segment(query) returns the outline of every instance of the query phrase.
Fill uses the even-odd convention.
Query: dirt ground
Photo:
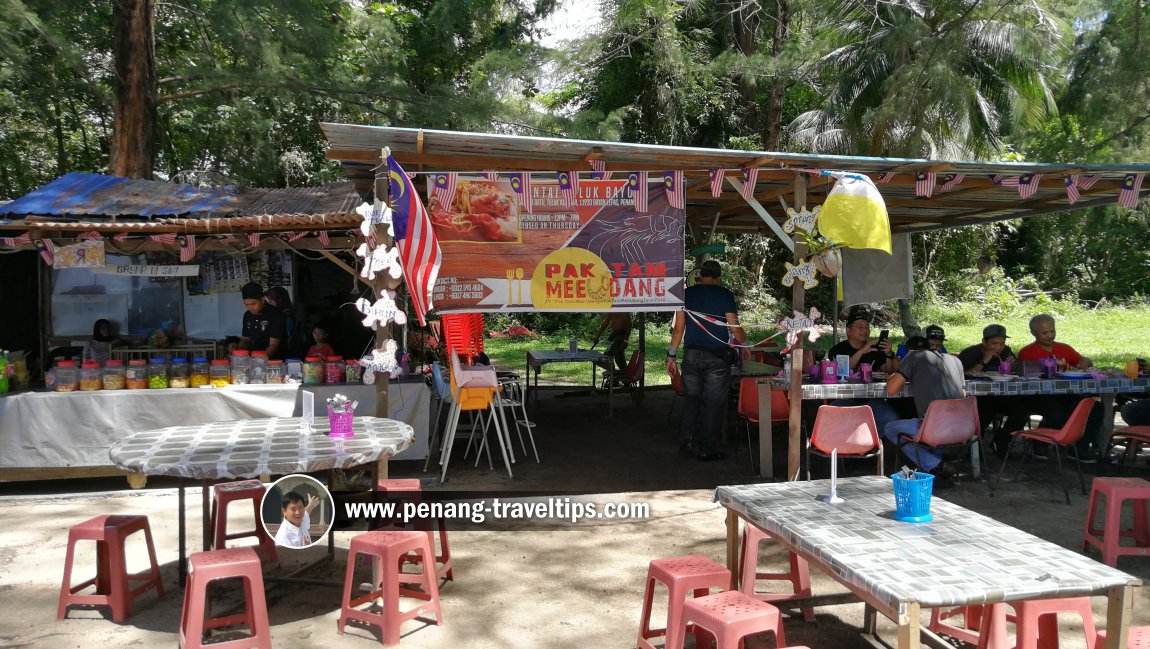
[[[606,522],[553,531],[456,531],[450,536],[455,578],[441,587],[444,626],[405,623],[403,647],[635,647],[647,563],[655,558],[694,553],[725,561],[724,512],[710,498],[715,485],[754,482],[744,442],[737,459],[703,463],[678,456],[675,427],[682,404],[673,405],[671,391],[651,391],[639,407],[624,396],[616,397],[615,418],[608,420],[602,399],[556,393],[543,396],[532,413],[541,463],[519,457],[510,481],[496,457],[496,469],[476,468],[457,451],[445,486],[436,486],[437,474],[422,473],[422,462],[393,462],[391,477],[421,477],[426,489],[605,494],[600,499],[651,505],[652,518],[638,522]],[[176,646],[183,591],[177,588],[177,499],[173,481],[152,479],[144,490],[130,490],[122,478],[0,484],[5,524],[0,527],[0,647],[135,647]],[[164,601],[149,593],[136,600],[132,617],[117,625],[101,610],[72,609],[65,621],[55,619],[69,526],[101,513],[141,513],[149,516],[168,594]],[[1031,465],[1017,483],[1007,478],[992,498],[985,482],[966,480],[934,494],[1069,548],[1078,549],[1088,499],[1072,489],[1072,504],[1066,505],[1051,465]],[[375,630],[349,627],[345,636],[336,635],[340,588],[317,584],[269,586],[268,599],[273,647],[378,647]],[[861,604],[820,607],[815,624],[788,617],[786,627],[788,644],[822,648],[861,648],[870,646],[860,633]],[[336,532],[335,559],[304,574],[317,581],[341,582],[351,531]],[[284,575],[325,555],[325,546],[281,553],[281,564],[267,568],[267,576]],[[189,548],[201,547],[198,487],[188,491]],[[1150,557],[1123,557],[1118,568],[1144,579],[1150,578]],[[1079,625],[1064,617],[1062,647],[1085,647]],[[1135,624],[1150,624],[1150,601],[1140,588],[1133,610]],[[816,594],[843,591],[837,583],[815,570],[811,573]],[[775,456],[780,474],[785,465],[785,432],[776,428]],[[1105,598],[1094,598],[1095,623],[1105,623]],[[880,617],[880,634],[893,643],[893,624]],[[1128,474],[1150,479],[1145,457]],[[784,554],[773,550],[762,563],[782,567]],[[95,557],[80,557],[76,575],[86,575]],[[129,567],[138,570],[142,551],[129,550]],[[860,464],[853,474],[873,470]],[[769,640],[747,646],[771,646]]]

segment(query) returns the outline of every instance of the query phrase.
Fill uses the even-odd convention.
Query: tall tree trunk
[[[766,105],[764,109],[763,130],[763,147],[769,151],[780,151],[779,142],[783,126],[785,93],[789,84],[788,79],[781,75],[776,75],[774,79],[770,82]],[[772,33],[771,54],[776,57],[780,54],[790,36],[790,12],[787,0],[776,0],[774,7],[774,28]]]
[[[752,57],[758,50],[758,39],[761,21],[759,14],[760,9],[757,3],[737,0],[730,14],[733,35],[739,52],[745,57]],[[747,133],[759,133],[762,129],[759,117],[758,92],[756,79],[741,73],[736,81],[741,99],[744,125],[743,131]]]
[[[154,28],[154,0],[113,0],[113,45],[115,69],[117,77],[110,165],[109,171],[112,175],[134,178],[152,179],[153,171],[153,151],[155,139],[157,79],[155,69]]]

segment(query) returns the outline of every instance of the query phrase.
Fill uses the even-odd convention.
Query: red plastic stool
[[[210,525],[213,531],[212,549],[219,550],[227,548],[227,542],[242,538],[253,537],[257,539],[256,550],[270,562],[278,561],[274,540],[267,533],[263,526],[260,509],[266,488],[260,481],[255,479],[213,485],[213,499],[210,517]],[[228,533],[227,528],[228,521],[227,508],[231,502],[250,500],[252,504],[254,529],[242,532]]]
[[[70,528],[64,571],[58,607],[57,620],[65,619],[67,608],[72,605],[102,605],[110,607],[113,622],[120,622],[131,616],[131,601],[155,586],[160,600],[165,597],[147,516],[139,515],[102,515]],[[83,540],[95,540],[97,551],[97,575],[76,586],[70,585],[76,543]],[[127,570],[124,544],[127,536],[140,531],[144,531],[150,564],[146,572],[130,575]],[[96,585],[96,594],[82,595],[76,594],[92,585]],[[146,582],[134,589],[129,588],[132,581]]]
[[[197,649],[203,647],[214,649],[235,649],[252,647],[271,649],[270,631],[260,559],[253,546],[193,553],[189,558],[188,578],[179,633],[179,648],[184,649]],[[228,578],[240,578],[244,580],[245,612],[228,616],[204,619],[209,610],[206,598],[209,585],[212,581]],[[204,632],[216,628],[235,625],[245,623],[251,631],[251,637],[204,644]]]
[[[1083,553],[1092,545],[1102,551],[1102,562],[1115,568],[1119,556],[1128,555],[1146,556],[1150,550],[1150,528],[1147,517],[1147,510],[1150,505],[1150,482],[1139,478],[1099,477],[1093,480],[1090,502],[1083,537]],[[1127,500],[1132,501],[1134,527],[1127,529],[1121,529],[1122,504]],[[1095,527],[1095,518],[1098,508],[1100,495],[1105,497],[1106,505],[1102,527]],[[1133,546],[1121,546],[1121,537],[1131,537],[1136,540]]]
[[[785,647],[782,617],[778,609],[774,606],[738,591],[729,591],[690,600],[684,604],[682,621],[680,628],[684,630],[691,624],[710,632],[715,638],[715,649],[740,649],[743,638],[749,635],[769,631],[775,632],[776,647]],[[666,649],[678,649],[668,643]]]
[[[437,520],[438,530],[438,544],[435,531],[427,531],[429,542],[435,555],[437,578],[453,581],[452,561],[445,520],[441,518]],[[405,494],[421,494],[421,481],[417,479],[378,479],[376,492],[386,498],[388,493]],[[418,496],[412,497],[418,501]],[[400,499],[405,498],[401,494]]]
[[[353,537],[349,551],[340,615],[337,630],[342,635],[347,620],[356,620],[381,627],[383,645],[394,645],[400,641],[400,632],[403,622],[420,617],[429,612],[435,612],[437,626],[444,624],[435,573],[424,569],[419,574],[401,573],[401,559],[410,552],[421,553],[423,567],[433,565],[432,552],[428,533],[414,531],[381,531],[364,533]],[[373,579],[371,592],[353,599],[353,591],[356,584],[354,576],[356,560],[362,554],[373,558]],[[404,611],[399,609],[401,595],[426,601],[426,603]],[[383,599],[382,610],[378,612],[357,609],[361,604],[374,602],[378,597]],[[402,587],[401,584],[420,584],[422,591]]]
[[[1128,632],[1127,649],[1150,649],[1150,626],[1144,626],[1140,627],[1131,627]],[[1103,649],[1106,636],[1106,630],[1098,631],[1095,649]]]
[[[773,536],[747,521],[742,541],[742,560],[740,566],[740,591],[765,602],[787,601],[812,596],[808,562],[793,552],[789,552],[790,571],[782,573],[763,573],[757,571],[759,546],[764,541],[773,540]],[[756,591],[756,580],[789,581],[792,587],[792,594]],[[811,622],[815,621],[814,608],[805,606],[802,610],[805,621]]]
[[[1004,614],[1004,604],[997,604],[990,608],[978,605],[959,607],[949,610],[935,609],[928,629],[937,633],[943,633],[977,646],[981,649],[994,649],[998,647],[1013,647],[1017,649],[1055,649],[1059,646],[1058,613],[1076,613],[1082,618],[1084,632],[1089,646],[1089,638],[1095,637],[1095,627],[1089,597],[1055,599],[1018,601],[1004,603],[1014,608],[1015,614]],[[1006,639],[1005,621],[1013,621],[1016,626],[1016,637],[1013,644]],[[954,625],[943,621],[959,614],[963,615],[964,626]]]
[[[684,644],[685,632],[681,623],[684,603],[690,594],[697,598],[708,595],[711,588],[726,589],[731,583],[730,570],[706,557],[695,555],[683,556],[650,561],[646,584],[640,630],[636,645],[641,649],[655,649],[649,639],[666,636],[664,649],[680,649]],[[656,581],[663,584],[668,588],[667,620],[665,628],[653,629],[649,626]],[[702,633],[696,632],[697,644],[701,647]]]

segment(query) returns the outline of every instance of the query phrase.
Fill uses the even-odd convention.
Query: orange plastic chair
[[[972,396],[961,399],[943,400],[933,401],[928,408],[917,435],[913,436],[903,434],[899,436],[898,447],[901,452],[906,445],[915,444],[915,462],[921,465],[918,451],[920,445],[940,449],[959,447],[965,448],[978,446],[978,453],[971,452],[972,474],[976,479],[981,475],[981,427],[978,415],[976,398]]]
[[[634,350],[627,365],[622,374],[614,377],[607,373],[605,380],[617,380],[617,387],[629,389],[632,399],[637,405],[641,402],[642,396],[641,384],[645,374],[645,354],[640,350]]]
[[[737,410],[739,421],[745,428],[752,473],[756,472],[752,441],[752,424],[757,426],[759,422],[759,401],[757,380],[752,377],[740,378]],[[771,424],[789,421],[789,404],[786,391],[771,389]],[[739,448],[738,437],[736,437],[735,452],[737,458]]]
[[[1064,488],[1066,503],[1070,505],[1069,489],[1064,480],[1062,466],[1061,449],[1070,447],[1079,441],[1085,433],[1085,427],[1092,407],[1100,400],[1096,397],[1089,397],[1081,400],[1067,421],[1061,429],[1043,428],[1036,428],[1012,432],[1012,437],[1007,453],[995,482],[1000,482],[1015,443],[1020,439],[1026,440],[1032,444],[1047,444],[1053,447],[1058,468],[1059,478]],[[1087,494],[1080,461],[1075,457],[1082,496]],[[1025,456],[1015,474],[1016,481],[1025,460]]]
[[[877,457],[876,475],[884,475],[883,449],[871,408],[867,406],[854,406],[844,407],[824,405],[819,408],[807,446],[807,479],[810,480],[810,463],[812,454],[830,458],[832,450],[837,450],[839,458],[852,457],[867,459]]]

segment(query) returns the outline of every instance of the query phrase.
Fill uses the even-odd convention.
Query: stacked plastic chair
[[[441,316],[445,340],[448,352],[457,352],[462,359],[469,363],[480,353],[484,351],[484,340],[483,335],[484,327],[483,314],[448,314]]]
[[[493,427],[502,451],[509,478],[513,478],[511,466],[512,462],[507,449],[509,438],[505,437],[494,397],[498,388],[498,380],[493,369],[464,368],[456,351],[452,350],[450,354],[452,362],[451,383],[452,405],[443,436],[441,458],[441,483],[445,481],[461,413],[466,410],[478,412],[484,435],[488,424]],[[487,422],[482,421],[485,415],[489,415]],[[491,454],[488,450],[489,463]]]

